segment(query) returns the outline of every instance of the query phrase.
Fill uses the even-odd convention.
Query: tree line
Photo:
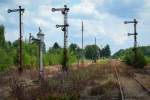
[[[150,63],[150,46],[141,46],[137,48],[137,53],[136,64],[134,60],[135,59],[134,50],[133,48],[123,49],[122,49],[115,53],[112,57],[116,59],[120,59],[126,63],[126,64],[131,65],[138,68],[144,68],[145,65],[147,65],[147,63]]]
[[[13,66],[18,66],[19,62],[19,40],[13,41],[15,42],[6,41],[5,38],[5,27],[2,25],[0,25],[0,58],[1,56],[0,63],[0,71],[8,69]],[[78,63],[76,62],[82,58],[82,54],[84,54],[85,59],[93,60],[96,59],[103,58],[107,57],[106,58],[110,57],[111,54],[110,47],[111,46],[107,45],[103,48],[101,48],[97,45],[88,45],[82,50],[77,44],[73,43],[71,43],[67,49],[68,49],[69,64]],[[22,40],[23,54],[23,67],[26,68],[36,68],[37,65],[38,67],[38,59],[39,55],[38,51],[38,47],[37,43],[32,43],[32,44],[27,40],[23,41]],[[51,47],[46,51],[45,45],[43,49],[44,53],[44,65],[47,66],[58,64],[62,64],[63,54],[63,48],[56,42],[55,42],[52,47]]]

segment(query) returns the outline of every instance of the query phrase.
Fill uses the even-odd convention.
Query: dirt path
[[[123,87],[123,91],[125,95],[125,100],[150,100],[150,97],[146,91],[144,90],[143,89],[132,77],[127,76],[125,70],[124,72],[123,67],[119,61],[113,60],[111,62],[112,68],[115,68],[115,66],[118,70],[119,75],[122,87]]]

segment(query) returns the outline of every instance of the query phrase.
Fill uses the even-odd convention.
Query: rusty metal
[[[20,9],[8,9],[8,13],[15,12],[19,12],[19,31],[20,33],[19,46],[20,44],[19,49],[19,66],[18,71],[21,72],[23,71],[22,64],[22,15],[24,14],[22,14],[25,10],[23,7],[22,9],[20,5],[19,8]]]
[[[138,36],[137,29],[137,25],[138,21],[135,19],[132,21],[125,21],[124,24],[126,24],[133,23],[134,25],[134,33],[128,33],[128,37],[129,36],[133,35],[134,37],[134,50],[133,48],[135,59],[134,57],[134,61],[136,64],[137,54],[137,34]]]
[[[121,98],[121,100],[125,100],[125,94],[123,90],[123,89],[119,76],[116,66],[115,67],[115,72],[118,83],[120,92]]]
[[[62,70],[67,71],[68,69],[68,57],[67,44],[68,40],[67,42],[68,34],[68,27],[69,27],[67,19],[68,19],[68,15],[69,9],[66,4],[65,6],[64,4],[64,8],[52,8],[52,12],[58,11],[62,11],[61,12],[64,16],[64,25],[56,25],[56,28],[62,27],[61,28],[64,33],[64,60],[63,58],[64,62],[63,60]]]

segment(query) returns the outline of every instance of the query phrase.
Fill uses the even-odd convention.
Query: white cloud
[[[88,15],[92,14],[95,9],[95,5],[92,3],[88,1],[83,0],[83,2],[82,2],[78,5],[73,6],[72,8],[72,12],[76,14],[83,14]]]
[[[127,32],[129,32],[129,26],[125,26],[123,22],[124,22],[124,19],[117,17],[117,16],[106,13],[104,19],[103,20],[103,24],[104,30],[106,34],[108,37],[112,38],[115,43],[116,44],[120,45],[124,44],[127,40]]]
[[[17,40],[19,37],[19,31],[17,30],[10,29],[6,28],[5,32],[5,36],[6,40],[13,41]]]
[[[0,16],[0,21],[3,22],[5,21],[4,17],[1,15]]]
[[[40,27],[45,27],[49,26],[47,22],[47,21],[44,20],[39,18],[34,18],[33,21],[34,23],[37,27],[42,26]]]
[[[127,37],[127,33],[132,31],[130,30],[128,24],[126,27],[123,23],[124,19],[116,16],[105,11],[106,12],[100,12],[97,8],[97,7],[102,5],[106,2],[110,2],[113,0],[81,0],[81,2],[77,4],[73,4],[70,9],[69,15],[73,15],[73,16],[69,16],[69,36],[72,37],[78,37],[80,40],[81,34],[81,18],[84,22],[84,26],[85,31],[84,32],[86,37],[90,37],[92,38],[96,36],[97,38],[106,37],[112,40],[114,44],[120,45],[124,45],[128,39]],[[55,2],[55,0],[51,1],[43,1],[39,0],[35,1],[31,0],[14,0],[17,2],[14,4],[7,4],[7,6],[0,7],[1,8],[12,8],[19,4],[23,4],[23,7],[26,8],[24,15],[24,26],[26,30],[24,35],[29,35],[25,33],[32,31],[30,32],[36,33],[38,29],[39,26],[41,26],[43,31],[45,34],[45,39],[47,46],[48,47],[54,43],[56,41],[61,42],[59,43],[63,45],[63,33],[60,29],[56,29],[55,25],[58,24],[63,24],[63,15],[59,12],[53,13],[51,12],[52,4],[51,2]],[[149,20],[150,16],[149,12],[150,10],[150,5],[149,0],[145,0],[145,7],[138,15],[142,23],[147,23],[147,28],[150,22]],[[17,24],[16,23],[16,19],[18,16],[18,14],[13,14],[9,15],[5,13],[3,17],[0,10],[0,21],[8,19],[8,23],[14,23],[14,25],[18,25],[18,18],[17,20]],[[17,38],[12,37],[12,39],[11,38],[11,31],[16,32],[18,33],[18,29],[12,29],[12,30],[8,32],[6,36],[8,40],[9,40],[13,40]],[[62,7],[61,4],[57,4],[59,5],[55,5],[55,7]],[[6,29],[10,29],[12,28],[8,25]],[[125,1],[128,3],[131,1],[127,0]],[[80,16],[78,18],[74,16]],[[90,17],[89,19],[86,17]],[[72,1],[68,2],[71,3],[71,2]],[[14,36],[18,37],[15,35],[14,35]],[[59,1],[62,2],[61,0]]]

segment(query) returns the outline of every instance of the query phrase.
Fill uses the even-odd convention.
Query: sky
[[[10,41],[14,41],[19,38],[19,13],[7,13],[7,10],[16,8],[20,5],[25,8],[25,12],[23,14],[23,38],[28,39],[30,33],[36,37],[36,35],[38,32],[38,28],[41,27],[42,31],[45,35],[45,41],[47,49],[53,46],[54,42],[58,42],[63,47],[63,32],[59,29],[55,28],[56,24],[63,24],[63,15],[59,12],[52,12],[51,9],[54,8],[62,8],[66,4],[70,9],[68,16],[69,29],[68,32],[68,45],[71,43],[77,43],[81,48],[81,22],[84,21],[84,48],[88,44],[94,44],[94,40],[96,36],[98,46],[103,47],[107,44],[109,44],[111,49],[112,53],[114,53],[118,50],[128,48],[133,46],[133,36],[127,36],[127,33],[133,33],[133,24],[126,25],[122,22],[127,21],[132,21],[135,17],[138,21],[137,29],[138,35],[138,46],[150,45],[150,7],[150,0],[0,0],[0,24],[3,24],[5,27],[5,34],[6,40]]]

